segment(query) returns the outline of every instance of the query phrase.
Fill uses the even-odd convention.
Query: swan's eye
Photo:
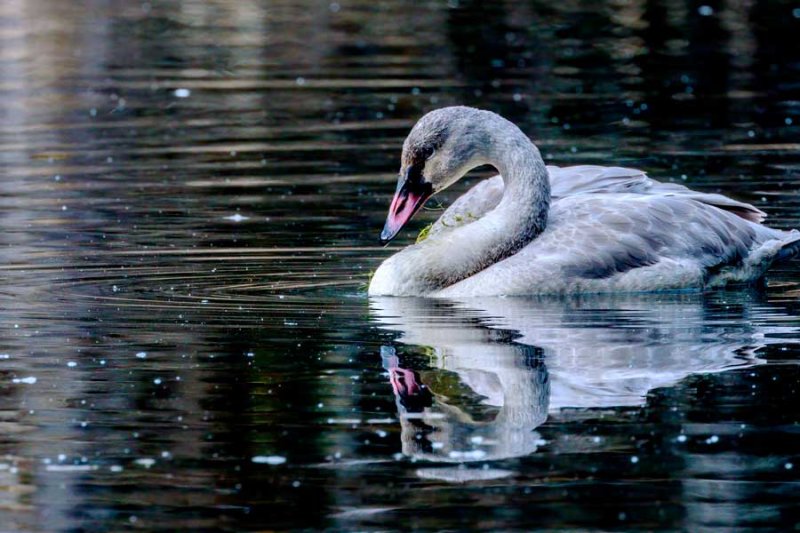
[[[427,182],[426,181],[423,175],[424,163],[420,164],[413,164],[407,168],[406,177],[406,182],[411,186],[419,186]]]

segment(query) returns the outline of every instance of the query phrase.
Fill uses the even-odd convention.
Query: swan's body
[[[371,295],[456,297],[594,292],[632,292],[714,287],[733,282],[750,282],[759,279],[774,260],[792,256],[800,246],[800,232],[775,230],[759,224],[766,215],[754,207],[717,194],[703,194],[675,184],[660,183],[633,169],[594,166],[546,167],[537,149],[517,127],[491,112],[459,107],[432,111],[417,123],[404,147],[404,168],[383,236],[391,239],[429,195],[449,186],[474,166],[489,163],[502,174],[478,184],[455,202],[433,226],[427,239],[390,257],[377,270],[368,289]]]

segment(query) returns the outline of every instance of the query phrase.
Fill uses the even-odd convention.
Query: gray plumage
[[[370,289],[371,294],[448,296],[453,297],[555,293],[643,291],[714,287],[737,282],[751,282],[761,277],[773,261],[792,257],[800,247],[800,232],[773,229],[760,224],[767,215],[751,205],[721,195],[694,191],[680,184],[658,182],[637,169],[598,166],[544,167],[537,149],[512,124],[491,113],[459,107],[446,131],[473,131],[465,143],[436,131],[439,158],[433,166],[433,186],[453,183],[477,163],[491,163],[505,174],[482,181],[454,202],[433,225],[426,240],[388,259]],[[456,153],[469,152],[471,165],[460,163],[457,172],[449,163]],[[436,111],[436,123],[445,123],[448,108]],[[417,125],[411,135],[424,139],[425,129]],[[530,236],[519,227],[533,228]],[[492,245],[495,238],[503,247]]]

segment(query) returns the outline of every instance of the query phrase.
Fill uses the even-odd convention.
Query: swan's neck
[[[481,136],[484,146],[481,162],[494,166],[502,175],[504,182],[504,195],[498,206],[479,220],[444,233],[409,248],[389,259],[376,273],[370,289],[370,294],[413,295],[430,294],[460,281],[515,253],[535,239],[545,228],[549,208],[550,190],[548,174],[544,163],[536,147],[515,125],[495,115],[485,122],[485,135]]]

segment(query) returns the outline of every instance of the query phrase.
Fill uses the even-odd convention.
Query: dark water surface
[[[401,142],[415,119],[431,108],[464,102],[500,111],[536,139],[549,164],[601,163],[642,167],[660,179],[682,180],[703,191],[724,191],[766,210],[775,227],[800,227],[800,9],[797,2],[642,0],[532,2],[248,1],[4,0],[0,10],[0,531],[176,530],[561,528],[640,529],[795,529],[800,526],[800,273],[797,263],[774,270],[768,288],[697,295],[482,301],[367,300],[367,272],[413,236],[410,230],[389,250],[375,245],[394,182]],[[411,230],[437,215],[429,211]]]

